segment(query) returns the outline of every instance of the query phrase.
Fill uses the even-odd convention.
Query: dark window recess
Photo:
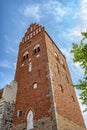
[[[62,85],[60,85],[60,89],[63,94],[64,91]]]
[[[59,57],[57,55],[56,59],[59,63]]]
[[[27,53],[24,57],[23,55],[23,60],[24,62],[27,58],[28,60],[28,55]]]
[[[57,70],[58,74],[59,72],[59,68],[58,64],[56,64]]]
[[[60,60],[60,63],[65,70],[66,70],[65,65],[63,60]]]
[[[69,80],[67,74],[65,74],[67,82],[69,83]]]
[[[58,62],[59,62],[59,58],[57,53],[55,53],[55,57]]]
[[[17,113],[18,118],[19,117],[22,116],[22,110],[18,110]]]
[[[26,60],[28,57],[28,53],[26,56]]]
[[[75,100],[73,96],[71,96],[73,102],[75,102]]]
[[[19,116],[22,116],[22,111],[20,109]]]
[[[65,65],[63,63],[63,67],[66,71]]]
[[[23,56],[23,61],[25,61],[25,56]]]
[[[40,47],[39,47],[35,49],[34,50],[34,54],[36,54],[40,51]]]

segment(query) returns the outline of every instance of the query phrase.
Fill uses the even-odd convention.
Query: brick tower
[[[67,65],[66,60],[64,56],[50,37],[42,26],[37,24],[31,24],[22,40],[19,47],[19,51],[16,70],[15,79],[18,83],[18,89],[15,108],[14,114],[13,125],[13,130],[85,130],[85,126],[84,123],[78,103],[75,93],[75,92],[72,86],[72,82],[70,74]]]

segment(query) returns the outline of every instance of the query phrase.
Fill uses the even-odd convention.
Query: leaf
[[[83,80],[79,80],[79,84],[75,85],[72,85],[78,89],[82,90],[82,93],[80,95],[80,99],[82,100],[82,104],[83,104],[87,105],[87,43],[84,42],[84,40],[87,40],[87,32],[83,32],[81,33],[83,37],[79,44],[75,43],[72,44],[72,48],[70,52],[73,53],[73,62],[77,62],[75,63],[79,62],[82,69],[83,69],[84,75]]]

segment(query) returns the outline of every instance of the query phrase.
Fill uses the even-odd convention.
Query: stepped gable
[[[32,41],[30,40],[44,30],[44,27],[38,24],[34,23],[32,23],[28,29],[27,30],[27,31],[22,39],[21,45],[22,44],[23,44],[27,42]]]

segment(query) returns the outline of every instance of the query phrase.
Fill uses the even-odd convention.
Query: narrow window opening
[[[67,74],[65,74],[67,82],[69,83],[69,80]]]
[[[23,61],[25,61],[25,56],[23,56]]]
[[[71,96],[73,102],[75,102],[75,100],[73,96]]]
[[[55,52],[54,54],[57,61],[59,62],[59,58],[57,53]]]
[[[40,47],[37,48],[39,53],[40,50]]]
[[[56,64],[57,70],[58,74],[59,72],[59,68],[58,64]]]
[[[31,72],[32,70],[32,63],[30,61],[29,66],[29,70],[27,71]]]
[[[64,69],[66,69],[64,63],[64,61],[62,65]]]
[[[60,89],[63,94],[64,91],[62,85],[60,85]]]
[[[60,60],[60,62],[64,69],[65,69],[64,61],[62,60]]]
[[[22,115],[22,110],[18,110],[17,113],[17,117],[23,116]]]
[[[26,56],[26,60],[28,57],[28,53]]]
[[[23,55],[23,60],[24,62],[27,58],[28,60],[28,51],[26,51]]]
[[[64,64],[62,59],[61,61],[60,59],[60,63],[63,65]]]
[[[57,57],[58,57],[57,53],[55,51],[54,55]]]
[[[40,52],[40,47],[36,47],[38,48],[34,49],[34,54],[38,54],[36,53]]]
[[[38,53],[37,52],[36,48],[34,51],[34,54]]]

